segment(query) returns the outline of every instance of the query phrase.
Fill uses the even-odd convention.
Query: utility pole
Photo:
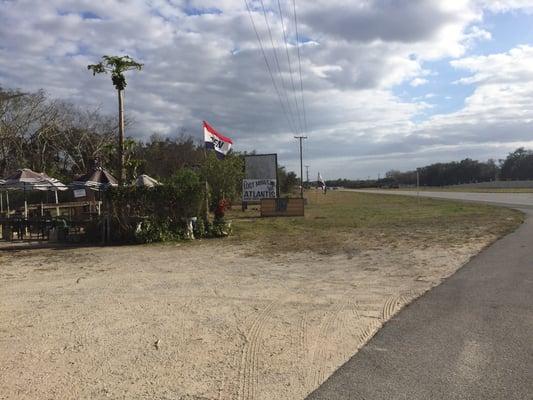
[[[302,199],[303,197],[303,164],[302,145],[302,141],[308,137],[306,136],[301,135],[297,136],[293,136],[299,140],[300,161],[300,177],[301,181],[300,190],[300,195]]]
[[[309,165],[305,165],[306,171],[306,182],[309,186]]]
[[[419,204],[420,200],[420,181],[419,172],[419,168],[417,168],[416,172],[416,176],[417,194],[417,204]]]

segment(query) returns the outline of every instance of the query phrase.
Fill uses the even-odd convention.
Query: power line
[[[302,126],[303,127],[301,118],[296,89],[293,76],[292,65],[289,52],[287,38],[284,21],[282,8],[281,5],[280,0],[277,0],[280,17],[286,53],[289,70],[292,89],[294,94],[294,98],[299,125],[302,130]]]
[[[270,41],[274,57],[281,83],[282,89],[283,89],[288,108],[292,118],[292,108],[290,103],[288,94],[280,64],[273,38],[271,29],[270,25],[268,21],[267,15],[263,0],[260,0],[260,2],[262,9],[269,36]],[[297,128],[299,128],[301,133],[301,128],[295,121],[295,125],[298,125]]]
[[[295,27],[296,38],[297,50],[299,70],[300,82],[301,95],[303,115],[304,122],[305,132],[307,132],[308,128],[305,108],[304,93],[303,87],[302,72],[301,65],[300,46],[298,30],[297,17],[296,4],[296,0],[293,0],[294,17]]]
[[[252,13],[247,0],[244,0],[250,19],[264,59],[267,69],[272,81],[272,83],[277,94],[278,98],[280,102],[280,105],[291,130],[295,133],[297,133],[293,126],[290,119],[284,104],[283,105],[282,97],[280,93],[279,89],[276,83],[267,57],[260,37],[255,24]]]

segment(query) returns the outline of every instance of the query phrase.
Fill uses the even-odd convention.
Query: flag
[[[218,159],[223,159],[230,149],[233,143],[231,139],[222,135],[219,133],[205,121],[203,121],[204,133],[205,148],[215,150]]]
[[[326,188],[326,184],[319,171],[318,175],[317,184],[320,185],[321,189],[325,189]]]

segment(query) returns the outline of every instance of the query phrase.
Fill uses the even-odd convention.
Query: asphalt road
[[[445,199],[458,200],[472,202],[479,202],[497,205],[507,206],[517,208],[533,208],[533,193],[490,193],[468,192],[444,192],[434,191],[436,192],[422,190],[424,191],[420,191],[420,196],[427,197]],[[355,190],[360,192],[398,195],[417,196],[417,191],[387,190]]]
[[[518,230],[502,239],[473,259],[454,275],[403,310],[383,327],[370,342],[335,373],[319,388],[309,396],[309,400],[338,400],[343,399],[386,400],[472,399],[532,400],[533,394],[533,210],[525,209],[526,221]],[[473,201],[473,196],[483,196],[490,203],[511,204],[515,201],[522,202],[527,206],[533,206],[533,195],[521,196],[510,194],[453,193],[454,198]],[[438,192],[438,197],[451,194]]]

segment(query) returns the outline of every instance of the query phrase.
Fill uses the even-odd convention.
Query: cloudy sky
[[[237,150],[279,153],[280,162],[294,169],[298,169],[298,148],[293,134],[303,132],[309,137],[304,146],[305,161],[314,177],[319,169],[324,177],[366,178],[391,169],[408,169],[434,162],[472,157],[478,159],[501,158],[518,146],[533,146],[533,0],[279,0],[248,0],[249,14],[245,0],[105,0],[0,0],[0,86],[32,91],[42,88],[55,97],[66,99],[82,106],[99,107],[106,113],[115,113],[116,99],[109,77],[93,77],[85,67],[105,54],[117,55],[128,54],[146,65],[142,72],[129,72],[126,94],[126,115],[136,121],[127,134],[144,139],[155,133],[176,137],[181,131],[201,139],[201,120],[207,120],[224,134],[233,138]],[[298,36],[295,31],[294,4],[297,12]],[[272,75],[267,70],[265,55]],[[258,41],[250,16],[257,30]]]

